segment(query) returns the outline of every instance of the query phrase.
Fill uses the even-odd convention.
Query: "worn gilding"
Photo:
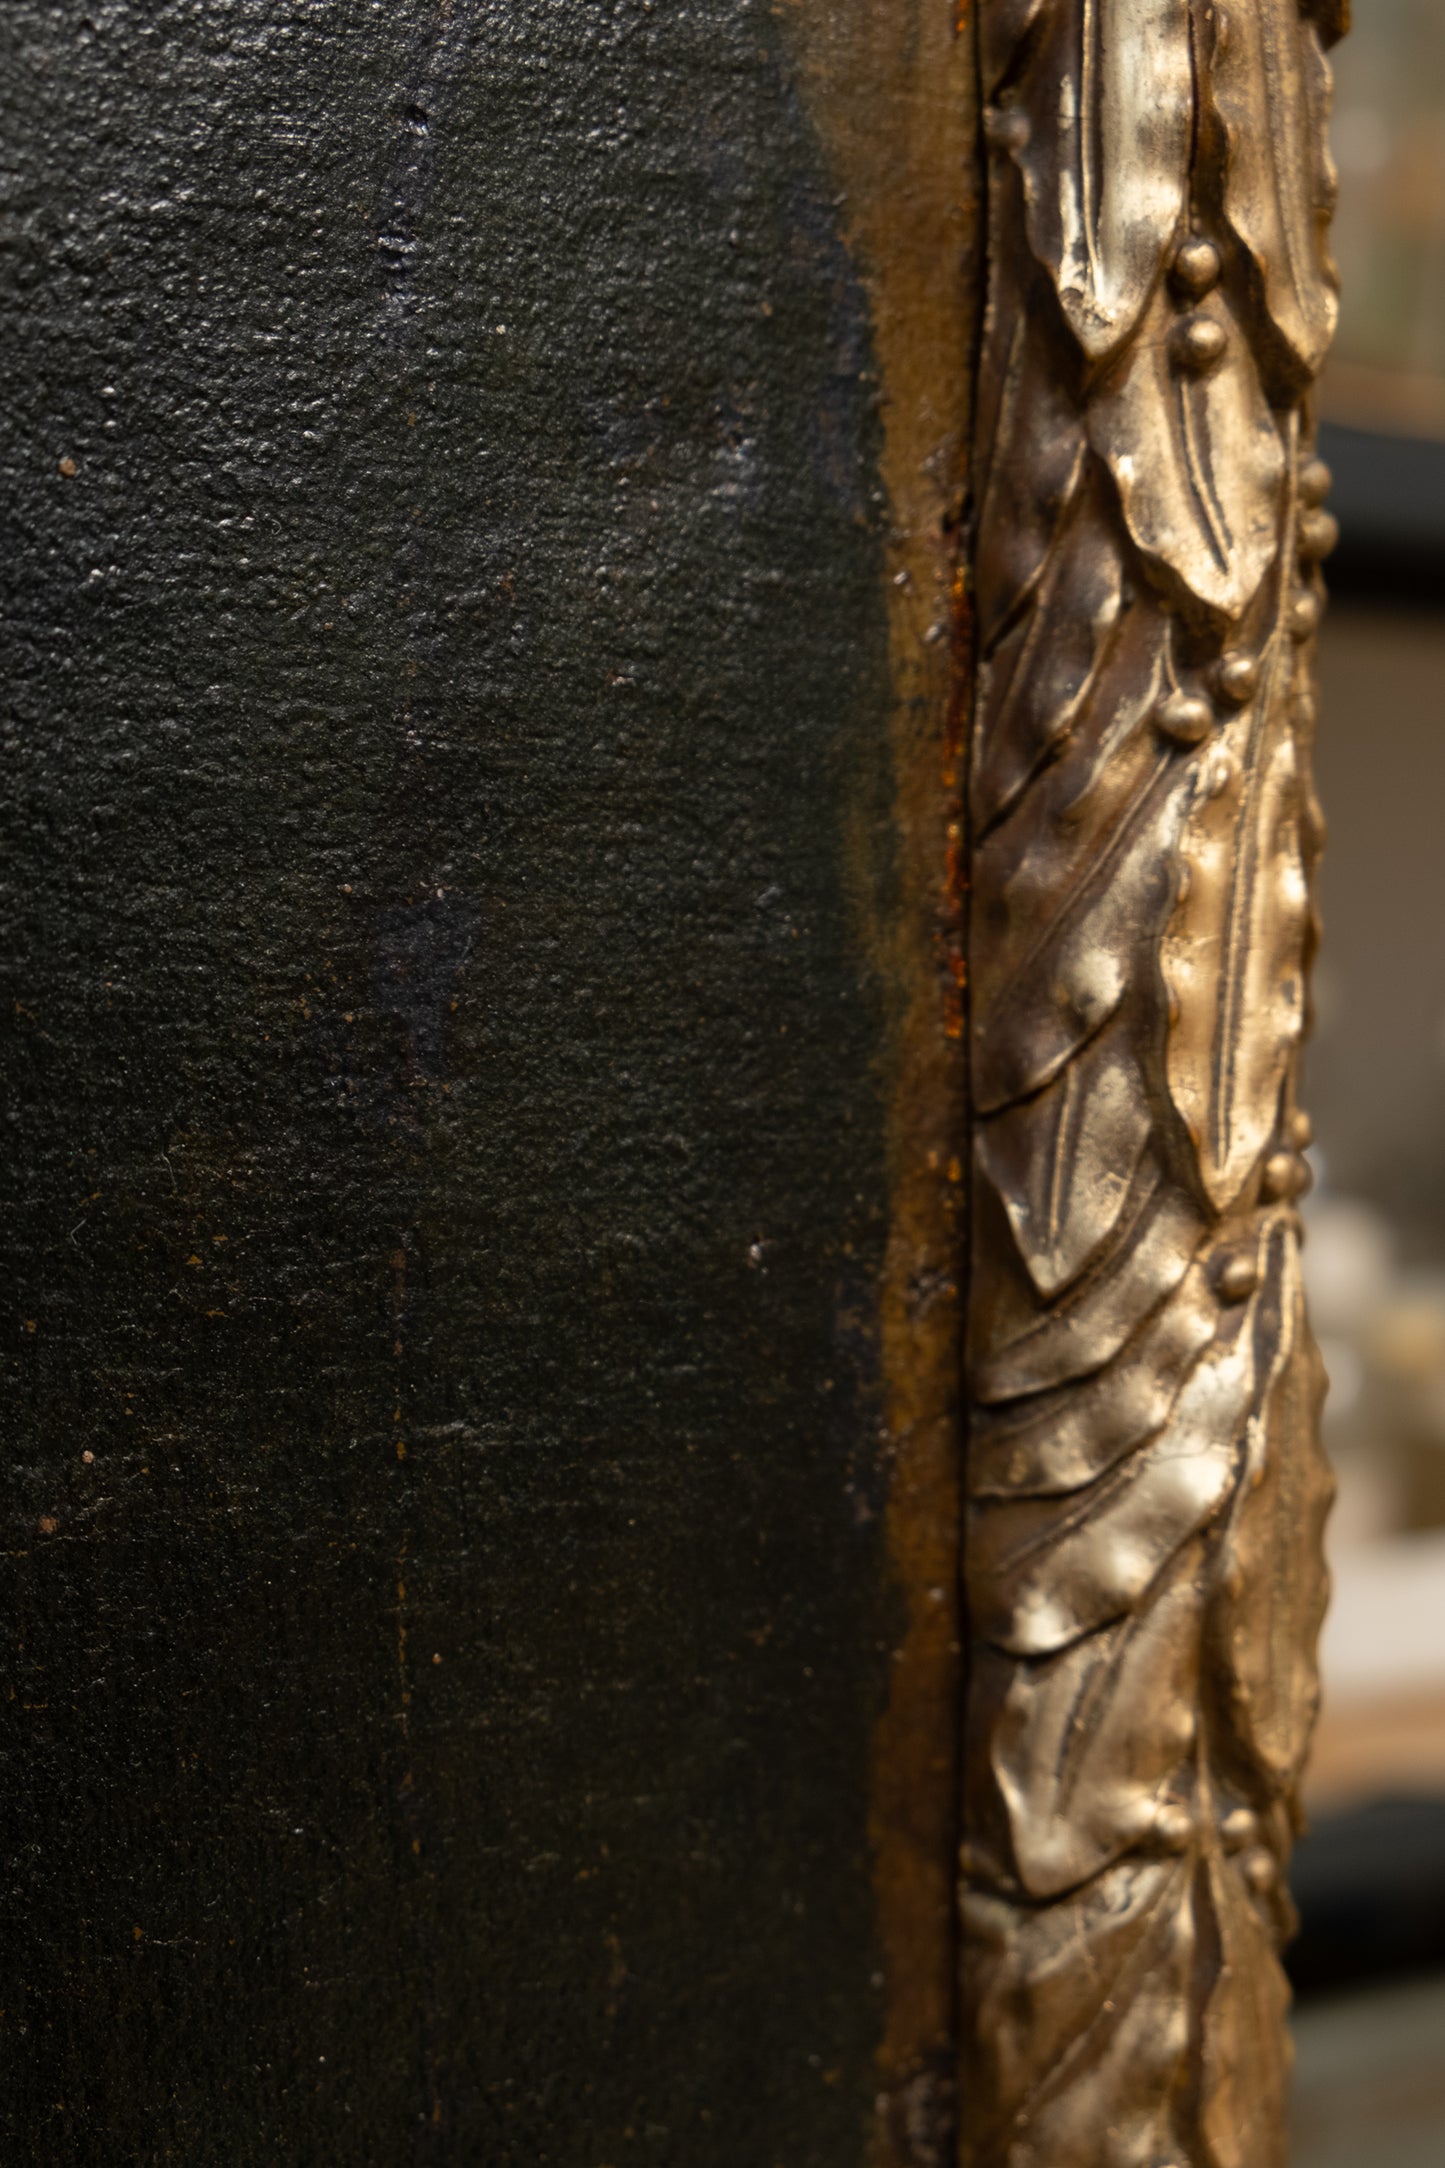
[[[971,1651],[964,1743],[962,2160],[976,2168],[1275,2168],[1284,2155],[1287,1992],[1276,1952],[1292,1921],[1283,1882],[1316,1692],[1312,1650],[1325,1596],[1319,1537],[1331,1486],[1315,1439],[1321,1374],[1302,1308],[1297,1210],[1309,1125],[1294,1103],[1320,825],[1308,777],[1319,560],[1333,540],[1308,395],[1335,321],[1323,41],[1342,25],[1288,0],[1021,0],[984,11],[979,42],[988,165],[988,292],[976,430],[978,659],[972,753],[971,1083],[976,1191],[968,1333],[973,1408],[964,1553]]]

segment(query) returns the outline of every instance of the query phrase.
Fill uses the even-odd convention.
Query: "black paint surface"
[[[0,679],[4,702],[6,1555],[4,2158],[18,2162],[396,2162],[838,2168],[863,2160],[876,2026],[866,1827],[868,1743],[888,1672],[874,1303],[884,1232],[880,1000],[863,961],[848,833],[887,832],[886,644],[867,319],[769,9],[743,0],[9,0],[0,18]]]

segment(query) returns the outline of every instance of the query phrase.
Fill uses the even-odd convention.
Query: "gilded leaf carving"
[[[1312,655],[1329,521],[1306,397],[1334,323],[1325,44],[1341,27],[1335,1],[1005,0],[979,14],[989,160],[989,296],[980,373],[973,553],[979,646],[970,749],[970,1055],[974,1214],[967,1356],[971,1403],[965,1579],[973,1656],[965,1732],[962,1915],[968,2033],[960,2158],[977,2168],[1277,2168],[1288,2058],[1279,1946],[1291,1923],[1283,1880],[1316,1694],[1313,1649],[1325,1599],[1320,1540],[1331,1487],[1316,1436],[1321,1377],[1300,1293],[1298,1203],[1309,1131],[1293,1095],[1315,933],[1310,886],[1320,831],[1309,774]]]
[[[1053,282],[1066,318],[1089,360],[1103,361],[1132,335],[1157,284],[1185,211],[1193,117],[1190,0],[1045,0],[1038,8],[1004,8],[996,25],[984,10],[985,71],[998,92],[1005,84],[1004,135],[1024,181],[1028,239]]]
[[[1043,764],[1057,757],[1078,729],[1116,636],[1123,603],[1119,558],[1096,549],[1084,491],[1075,488],[1039,561],[1027,606],[984,664],[990,687],[990,738],[980,752],[978,787],[980,816],[991,825],[1005,816]],[[1025,530],[1008,504],[999,525],[1016,538]]]
[[[1254,1379],[1250,1333],[1237,1330],[1194,1364],[1162,1429],[1084,1491],[1061,1499],[989,1500],[975,1508],[970,1535],[968,1582],[971,1621],[976,1634],[1017,1655],[1048,1655],[1136,1609],[1176,1552],[1216,1514],[1230,1496],[1242,1457],[1240,1438]]]
[[[1226,296],[1215,290],[1183,315],[1167,294],[1157,296],[1148,325],[1090,404],[1089,439],[1112,473],[1130,536],[1140,553],[1183,593],[1235,620],[1253,599],[1278,550],[1285,454],[1256,363]]]
[[[1147,1319],[1123,1351],[1129,1359],[1110,1364],[1093,1377],[1050,1393],[1031,1395],[1016,1408],[976,1408],[970,1471],[973,1498],[1050,1496],[1078,1490],[1162,1428],[1185,1375],[1215,1332],[1219,1311],[1206,1275],[1197,1265]]]
[[[1189,1270],[1203,1222],[1191,1199],[1164,1183],[1154,1163],[1147,1161],[1131,1192],[1117,1237],[1103,1266],[1041,1310],[981,1233],[975,1251],[970,1326],[971,1384],[977,1400],[986,1406],[1041,1392],[1100,1373],[1128,1343],[1143,1319],[1177,1288]]]
[[[1258,266],[1269,316],[1304,372],[1317,372],[1332,338],[1338,314],[1338,282],[1327,241],[1333,194],[1332,177],[1323,152],[1329,78],[1313,25],[1302,19],[1295,0],[1254,0],[1250,6],[1231,8],[1211,39],[1210,92],[1225,133],[1224,207],[1228,225]]]
[[[1297,1780],[1304,1761],[1317,1698],[1312,1653],[1325,1608],[1326,1582],[1317,1565],[1324,1524],[1333,1494],[1333,1477],[1318,1441],[1318,1421],[1325,1383],[1321,1361],[1307,1328],[1298,1262],[1286,1227],[1273,1235],[1280,1254],[1277,1308],[1268,1323],[1275,1364],[1269,1398],[1249,1437],[1248,1474],[1235,1506],[1222,1585],[1211,1611],[1213,1667],[1230,1700],[1232,1749],[1248,1757],[1257,1778],[1283,1798]],[[1297,1451],[1281,1452],[1280,1439],[1303,1440]],[[1281,1544],[1279,1531],[1294,1529],[1297,1541]]]
[[[1202,1181],[1217,1209],[1226,1210],[1237,1200],[1278,1122],[1280,1090],[1302,1037],[1304,1020],[1304,948],[1309,908],[1301,841],[1298,762],[1288,703],[1288,643],[1279,636],[1268,646],[1258,699],[1218,733],[1216,749],[1200,767],[1195,798],[1180,841],[1178,901],[1161,947],[1162,972],[1171,997],[1167,1063],[1171,1094],[1194,1146]]]
[[[1082,420],[1067,390],[1028,333],[1027,316],[1034,299],[1028,264],[1012,266],[990,300],[991,335],[1002,347],[1002,362],[987,386],[988,405],[978,416],[981,456],[977,472],[980,532],[987,531],[991,545],[977,567],[977,608],[983,652],[991,656],[1020,606],[1031,595],[1063,518],[1083,479],[1085,446]]]
[[[1190,1749],[1197,1717],[1190,1678],[1197,1651],[1202,1607],[1191,1555],[1141,1606],[1126,1613],[1106,1632],[1080,1640],[1025,1673],[986,1649],[977,1656],[979,1700],[996,1691],[992,1772],[1005,1813],[1003,1865],[1030,1897],[1046,1900],[1078,1887],[1149,1836],[1168,1801],[1168,1783]],[[1142,1703],[1155,1711],[1155,1724],[1141,1734],[1137,1712]]]
[[[1217,1855],[1209,1861],[1206,1886],[1219,1957],[1203,2020],[1201,2126],[1207,2168],[1284,2168],[1287,2097],[1291,2063],[1286,2028],[1289,1991],[1276,1954],[1273,1926],[1244,1877],[1258,1855],[1247,1857],[1243,1869],[1238,1859]]]
[[[1190,779],[1156,754],[1092,857],[1082,861],[1062,889],[1051,893],[1042,876],[1066,869],[1068,850],[1040,855],[1014,872],[998,902],[997,927],[979,957],[975,1081],[979,1111],[986,1114],[1043,1087],[1105,1025],[1139,984],[1146,962],[1141,934],[1167,903],[1170,867],[1187,807]],[[993,915],[992,896],[979,909]],[[985,991],[993,997],[989,1010],[982,1009]]]
[[[1194,1875],[1187,1859],[1135,1857],[1117,1864],[1052,1904],[1022,1907],[966,1889],[963,1904],[964,1943],[982,1959],[961,2087],[965,2111],[964,2161],[1006,2164],[1006,2168],[1149,2168],[1179,2159],[1175,2101],[1188,2072],[1190,2049],[1189,1986],[1197,1955]],[[1078,1979],[1081,1961],[1091,1973],[1087,2010],[1081,2012]]]
[[[1112,1234],[1122,1214],[1152,1128],[1134,1084],[1126,1035],[1120,1027],[1106,1027],[1045,1090],[978,1126],[977,1155],[980,1171],[994,1183],[1035,1286],[1044,1295],[1055,1295],[1077,1278]]]

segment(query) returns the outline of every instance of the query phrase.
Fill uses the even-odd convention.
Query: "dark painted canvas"
[[[0,685],[3,696],[5,1723],[4,2153],[15,2162],[416,2162],[798,2168],[941,2158],[948,2124],[950,1665],[951,1356],[950,941],[945,895],[952,525],[960,500],[970,180],[951,26],[914,10],[612,0],[10,0],[0,23]]]

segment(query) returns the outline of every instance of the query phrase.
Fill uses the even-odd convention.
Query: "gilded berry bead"
[[[1196,373],[1203,373],[1214,367],[1224,354],[1228,341],[1227,330],[1215,318],[1204,314],[1196,314],[1185,318],[1176,328],[1174,336],[1174,350],[1181,365]]]
[[[1215,1288],[1221,1300],[1230,1304],[1242,1303],[1253,1294],[1258,1284],[1258,1269],[1256,1260],[1252,1253],[1240,1251],[1227,1255],[1220,1263],[1215,1274]]]
[[[1176,254],[1172,268],[1174,280],[1181,291],[1192,298],[1200,299],[1218,283],[1221,271],[1220,253],[1213,243],[1203,237],[1191,237],[1182,244]]]
[[[1221,696],[1235,706],[1244,706],[1252,699],[1257,689],[1259,678],[1259,666],[1256,658],[1242,649],[1224,654],[1217,669],[1217,685]]]
[[[1306,640],[1318,629],[1321,613],[1320,603],[1316,594],[1308,588],[1299,588],[1292,595],[1289,606],[1289,626],[1292,636],[1297,640]]]
[[[1279,1201],[1298,1195],[1306,1185],[1308,1178],[1308,1169],[1296,1153],[1289,1151],[1271,1153],[1266,1161],[1262,1174],[1262,1193],[1268,1201]]]
[[[1301,469],[1298,479],[1298,489],[1301,502],[1308,507],[1318,507],[1324,503],[1329,494],[1333,479],[1331,471],[1324,461],[1318,458],[1311,458]]]
[[[1168,697],[1155,712],[1155,723],[1161,733],[1180,745],[1193,746],[1202,742],[1212,729],[1215,718],[1209,703],[1201,698],[1177,691]]]
[[[1301,513],[1298,523],[1297,539],[1300,557],[1308,561],[1318,561],[1328,556],[1336,546],[1339,538],[1338,520],[1330,512],[1320,509],[1310,509]]]

